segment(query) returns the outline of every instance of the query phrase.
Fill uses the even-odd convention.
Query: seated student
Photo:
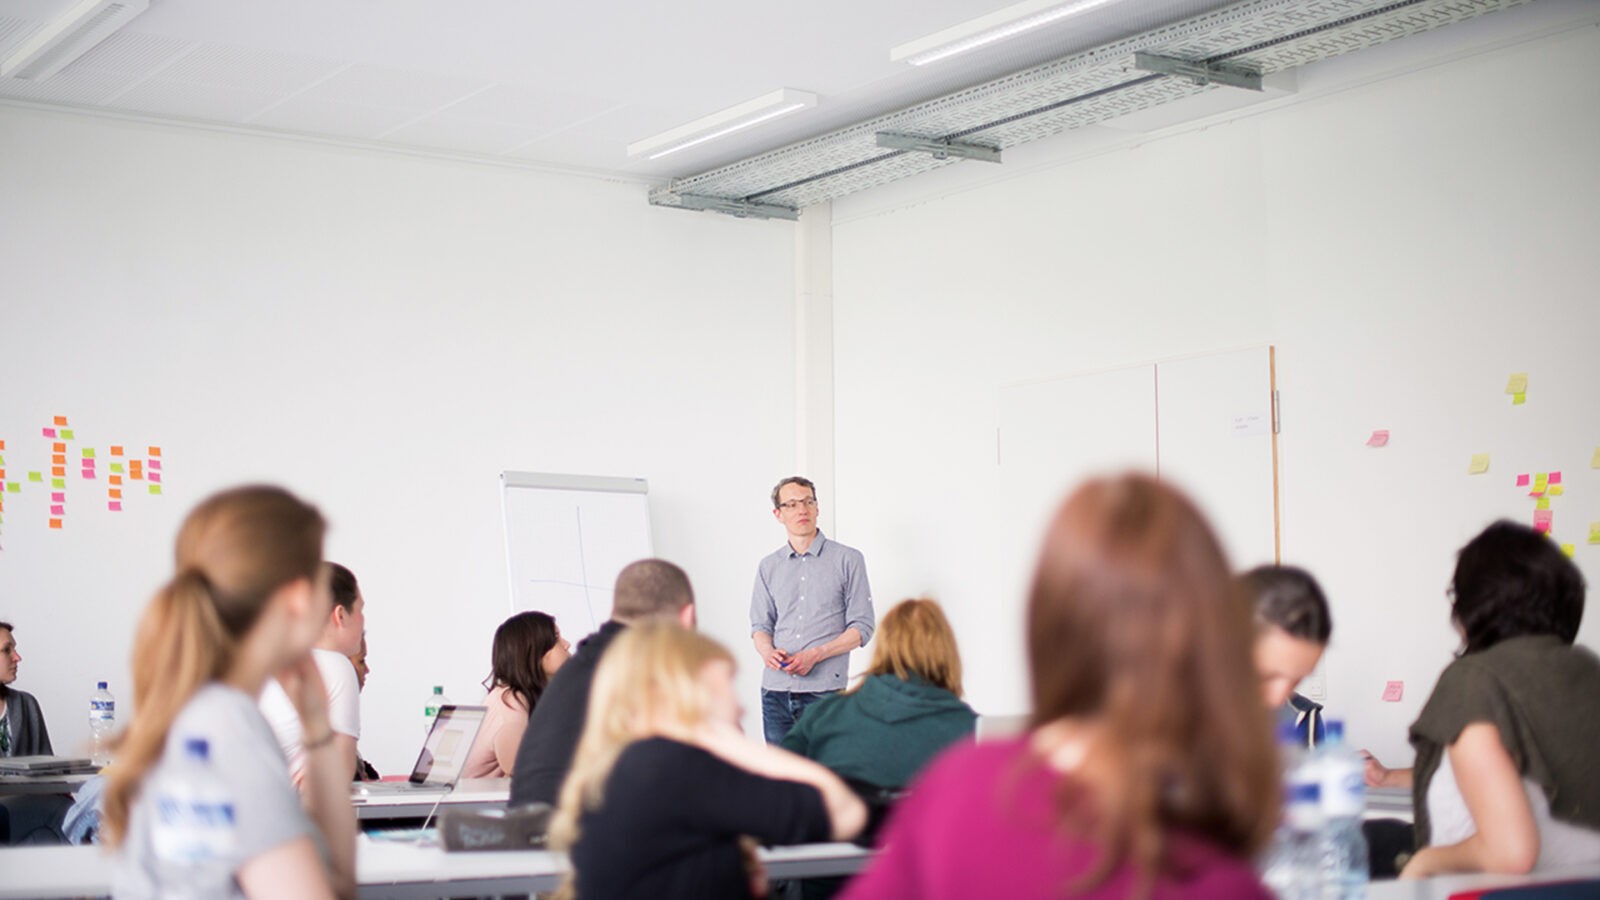
[[[1271,837],[1278,811],[1277,765],[1268,713],[1261,704],[1236,702],[1258,682],[1250,658],[1253,630],[1247,601],[1233,586],[1218,540],[1194,506],[1174,489],[1145,475],[1090,481],[1072,494],[1049,526],[1027,604],[1026,635],[1033,709],[1029,731],[1018,738],[957,748],[933,763],[891,814],[879,854],[845,891],[846,898],[1166,898],[1267,899],[1250,860]]]
[[[30,694],[14,687],[21,660],[12,623],[0,621],[0,757],[54,755],[45,720],[37,700]],[[0,797],[0,844],[55,843],[62,841],[61,822],[72,801],[69,795],[22,795]]]
[[[1409,733],[1416,755],[1415,768],[1390,770],[1369,756],[1367,778],[1369,785],[1413,787],[1417,850],[1400,874],[1404,879],[1454,872],[1520,873],[1600,862],[1600,781],[1593,762],[1600,743],[1600,659],[1588,649],[1573,645],[1584,610],[1585,588],[1581,573],[1554,543],[1526,526],[1503,521],[1491,525],[1460,550],[1453,577],[1451,619],[1465,646],[1443,673]]]
[[[561,636],[554,618],[543,612],[531,611],[516,614],[501,624],[495,632],[492,649],[492,672],[484,684],[489,693],[484,702],[488,712],[464,764],[463,777],[508,777],[515,768],[515,759],[531,714],[550,679],[570,656],[570,645]]]
[[[745,739],[737,727],[741,712],[733,686],[734,660],[728,649],[675,623],[657,621],[634,625],[619,636],[601,661],[592,686],[587,722],[551,828],[552,845],[570,851],[576,896],[600,898],[737,898],[766,893],[758,873],[749,872],[741,835],[772,845],[849,839],[863,826],[866,808],[839,778],[822,766],[789,752]]]
[[[329,608],[328,569],[320,563],[325,522],[317,511],[278,487],[252,486],[223,491],[202,502],[185,518],[176,540],[176,572],[145,609],[133,641],[134,715],[107,774],[101,842],[120,848],[114,879],[115,896],[300,897],[354,896],[355,822],[349,794],[350,767],[336,754],[319,669],[309,653],[324,630]],[[194,789],[192,751],[205,742],[211,781],[219,782],[231,806],[231,833],[206,836],[202,844],[214,855],[182,860],[182,832],[166,822],[162,794]],[[299,714],[305,741],[303,799],[291,783],[284,754],[257,705],[256,696],[275,673]]]
[[[333,605],[312,653],[327,692],[327,715],[334,734],[334,755],[345,762],[346,771],[356,772],[357,746],[360,730],[360,683],[349,657],[358,651],[365,634],[365,601],[356,578],[349,569],[337,563],[325,563]],[[270,680],[260,694],[261,710],[276,736],[288,762],[292,779],[297,786],[302,783],[305,764],[302,724],[294,706],[283,687]]]
[[[956,741],[973,737],[977,714],[961,699],[961,664],[955,636],[939,605],[931,599],[909,599],[888,610],[878,626],[872,663],[854,687],[809,706],[779,746],[825,765],[847,780],[883,788],[902,788],[936,755]]]
[[[674,619],[688,629],[695,626],[694,594],[686,573],[677,565],[657,558],[632,562],[619,572],[613,592],[612,616],[599,630],[580,641],[571,657],[552,678],[532,713],[515,758],[509,803],[513,807],[537,803],[554,805],[572,762],[578,739],[585,726],[590,688],[600,659],[610,644],[629,624],[656,618]]]
[[[358,651],[349,658],[356,675],[358,692],[364,692],[365,683],[371,670],[367,660],[368,654],[367,641],[364,633]],[[357,750],[354,781],[379,781],[380,776],[376,769]]]
[[[1331,622],[1327,601],[1317,581],[1307,572],[1296,567],[1267,565],[1247,571],[1237,579],[1254,600],[1256,631],[1254,657],[1267,706],[1295,725],[1300,744],[1311,748],[1321,743],[1324,736],[1322,706],[1296,692],[1297,685],[1314,670],[1331,637]]]

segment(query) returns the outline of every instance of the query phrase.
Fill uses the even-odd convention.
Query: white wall
[[[76,427],[65,529],[48,531],[45,490],[7,495],[0,535],[0,619],[15,622],[24,659],[18,686],[38,694],[61,752],[86,740],[85,705],[96,678],[108,678],[126,705],[130,632],[145,601],[170,571],[171,539],[184,512],[212,489],[247,480],[279,481],[319,504],[332,522],[329,557],[350,564],[366,587],[373,675],[365,696],[363,750],[386,773],[408,769],[420,744],[422,696],[436,682],[460,703],[481,698],[493,627],[509,612],[497,474],[506,469],[647,477],[658,553],[685,566],[698,588],[704,629],[741,651],[747,647],[747,603],[756,560],[782,539],[767,513],[766,490],[794,464],[793,228],[648,207],[643,186],[14,108],[0,108],[0,430],[9,481],[49,463],[40,428],[61,413]],[[113,442],[164,447],[165,496],[130,495],[121,515],[106,512],[103,487],[77,478],[78,446],[105,448]],[[750,707],[758,707],[753,651],[741,682]]]
[[[1498,514],[1529,521],[1532,503],[1510,488],[1514,472],[1562,467],[1573,486],[1557,506],[1557,534],[1571,543],[1591,584],[1600,580],[1600,547],[1584,545],[1587,523],[1600,518],[1600,472],[1588,467],[1600,434],[1591,388],[1600,381],[1600,305],[1594,301],[1600,274],[1600,32],[1590,24],[1344,89],[1317,89],[1317,72],[1303,73],[1301,96],[1270,109],[1174,131],[1137,143],[1091,135],[1054,142],[1055,161],[1031,149],[1019,177],[982,174],[834,202],[838,535],[866,552],[880,604],[928,590],[951,608],[969,667],[969,697],[981,711],[1013,712],[1026,702],[1019,596],[1004,587],[1016,574],[997,570],[994,440],[996,388],[1018,381],[1249,345],[1276,344],[1285,420],[1282,442],[1284,559],[1311,567],[1334,603],[1335,638],[1326,663],[1330,714],[1350,719],[1355,740],[1398,762],[1409,758],[1405,730],[1455,646],[1443,597],[1456,547]],[[1528,371],[1541,388],[1517,411],[1502,392],[1509,373]],[[1395,444],[1383,452],[1361,446],[1372,428],[1391,428]],[[1469,455],[1493,450],[1491,475],[1468,478]],[[1406,681],[1403,703],[1379,702],[1386,679]],[[1590,614],[1582,639],[1600,645],[1600,626]]]

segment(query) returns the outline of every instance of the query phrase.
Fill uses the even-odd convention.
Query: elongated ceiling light
[[[45,80],[82,56],[148,8],[148,0],[77,0],[59,15],[44,24],[21,41],[0,59],[0,77],[13,77],[32,80]]]
[[[1117,1],[1113,0],[1076,0],[1064,3],[1059,0],[1025,0],[1019,3],[892,48],[890,52],[891,61],[903,61],[920,66],[939,61]]]
[[[814,107],[818,101],[815,94],[784,88],[744,102],[661,133],[627,144],[628,156],[647,155],[652,160],[743,130],[802,109]]]

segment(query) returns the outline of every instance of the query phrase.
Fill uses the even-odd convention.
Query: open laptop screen
[[[452,785],[458,780],[473,742],[486,714],[486,707],[446,705],[441,707],[425,741],[424,746],[409,779],[412,784]]]

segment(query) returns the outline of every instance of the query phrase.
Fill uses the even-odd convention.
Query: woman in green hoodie
[[[961,699],[961,665],[955,636],[938,603],[927,598],[902,601],[886,613],[877,629],[873,661],[858,683],[846,691],[808,707],[780,746],[823,764],[850,782],[896,790],[907,785],[934,756],[955,742],[973,737],[977,714]]]

